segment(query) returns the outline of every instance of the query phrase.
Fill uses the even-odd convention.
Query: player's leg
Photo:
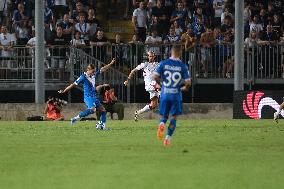
[[[106,127],[106,110],[103,105],[102,105],[98,99],[96,99],[95,104],[97,108],[98,111],[100,111],[100,120],[97,124],[96,126],[98,130],[99,129],[104,130]]]
[[[279,106],[279,110],[278,108],[277,112],[274,113],[274,119],[277,123],[278,121],[279,116],[280,112],[284,109],[284,102]]]
[[[171,139],[176,127],[176,123],[177,117],[176,115],[172,115],[171,117],[170,115],[170,122],[168,127],[167,134],[164,140],[164,144],[165,146],[169,146],[170,144]]]
[[[170,114],[170,121],[168,129],[167,134],[164,140],[164,144],[165,146],[169,146],[170,144],[171,139],[174,133],[176,127],[177,117],[179,115],[182,113],[182,101],[172,101],[169,114]]]
[[[160,121],[157,132],[157,138],[160,140],[162,140],[164,136],[164,131],[166,122],[167,122],[170,109],[170,102],[166,100],[162,100],[161,99],[159,108],[160,114]]]
[[[76,116],[71,119],[71,124],[73,124],[78,120],[89,115],[94,113],[95,112],[94,99],[88,98],[90,99],[85,99],[85,104],[87,105],[87,109],[83,111],[82,111]]]
[[[150,100],[151,100],[150,104],[145,105],[142,109],[135,111],[135,115],[134,117],[135,121],[138,121],[138,116],[141,114],[145,112],[147,112],[156,108],[158,104],[158,93],[155,91],[148,91],[150,95]]]

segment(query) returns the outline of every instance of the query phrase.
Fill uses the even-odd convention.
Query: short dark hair
[[[171,49],[172,51],[177,52],[181,52],[182,48],[181,49],[181,45],[173,45]]]

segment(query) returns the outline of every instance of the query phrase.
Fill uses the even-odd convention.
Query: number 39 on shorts
[[[179,83],[181,79],[182,79],[181,74],[180,72],[175,72],[165,71],[164,74],[165,78],[163,82],[163,85],[166,87],[172,86],[170,87],[176,87]]]

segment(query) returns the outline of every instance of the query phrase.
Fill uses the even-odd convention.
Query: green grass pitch
[[[262,189],[279,189],[284,188],[284,122],[275,123],[271,120],[199,120],[177,121],[177,129],[173,138],[171,147],[164,148],[161,141],[156,140],[157,120],[150,121],[140,120],[139,122],[129,121],[109,121],[107,125],[113,129],[109,131],[96,131],[94,122],[80,122],[74,126],[70,126],[68,122],[0,122],[0,189],[7,189],[80,189],[175,189],[245,189],[249,188]]]

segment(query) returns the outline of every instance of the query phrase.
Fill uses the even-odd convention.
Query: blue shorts
[[[159,109],[160,113],[160,115],[164,116],[173,115],[181,115],[182,113],[182,101],[178,100],[172,100],[164,99],[160,101]]]
[[[84,101],[86,105],[88,108],[89,109],[93,108],[93,107],[97,108],[101,106],[102,105],[100,101],[98,100],[100,99],[94,98],[85,98]]]

